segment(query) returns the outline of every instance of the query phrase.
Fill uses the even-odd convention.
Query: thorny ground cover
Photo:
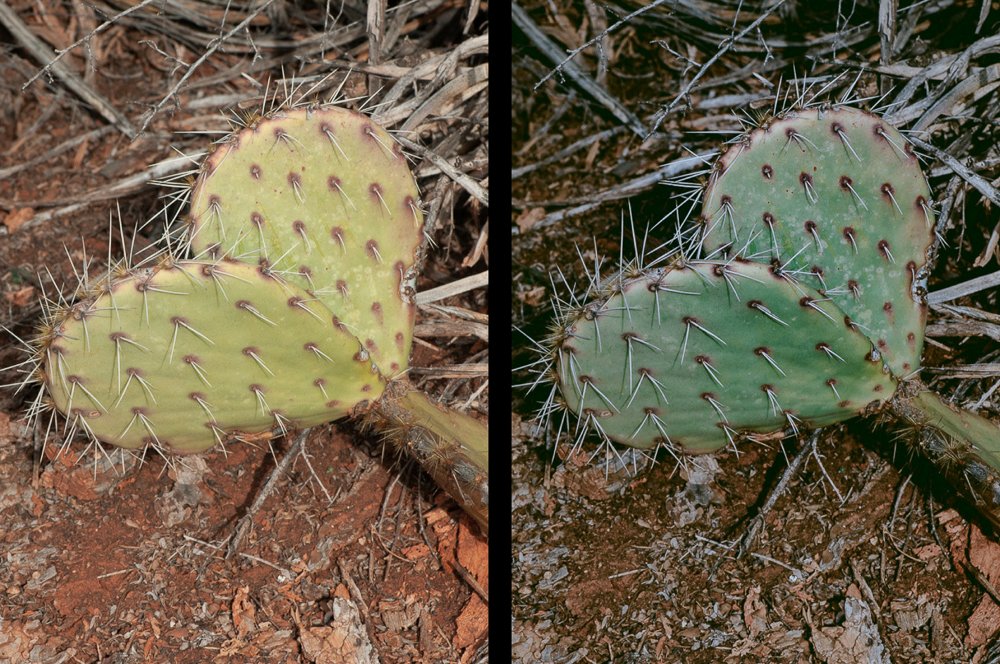
[[[642,241],[645,227],[661,219],[689,189],[662,181],[690,176],[733,132],[772,109],[773,95],[823,91],[830,98],[868,98],[918,142],[945,227],[928,289],[932,292],[924,375],[942,394],[997,420],[997,284],[998,124],[997,13],[990,3],[791,2],[665,2],[607,33],[606,29],[641,3],[557,2],[514,4],[513,219],[515,324],[535,339],[545,336],[556,264],[571,283],[584,283],[597,255],[613,259]],[[814,438],[740,449],[675,470],[669,459],[632,477],[606,474],[576,457],[551,465],[554,432],[537,430],[531,418],[545,394],[522,395],[513,412],[513,631],[515,661],[789,661],[992,661],[1000,620],[1000,546],[976,527],[975,511],[955,498],[956,492],[895,447],[891,433],[865,420],[823,430]],[[749,551],[737,559],[738,543],[786,468],[786,458],[803,468],[782,491]],[[647,247],[670,239],[671,225],[650,235]],[[548,76],[566,54],[587,44],[568,66]],[[522,338],[514,366],[534,360]],[[624,215],[627,240],[619,240]]]
[[[163,192],[153,182],[193,167],[185,156],[197,153],[228,127],[227,113],[252,117],[266,97],[281,100],[293,91],[326,100],[336,91],[406,140],[437,244],[417,285],[420,291],[458,283],[449,297],[420,307],[412,377],[427,393],[480,417],[486,416],[487,310],[484,288],[460,286],[484,283],[488,264],[486,3],[429,0],[388,8],[379,3],[128,3],[112,2],[0,2],[0,323],[22,337],[31,336],[44,294],[55,298],[54,284],[76,284],[75,270],[89,257],[95,275],[104,268],[104,257],[140,250],[160,236]],[[346,423],[317,428],[261,508],[234,558],[225,559],[226,541],[291,443],[234,446],[169,470],[156,458],[140,468],[91,468],[80,444],[59,455],[58,439],[39,457],[43,430],[28,430],[20,419],[28,396],[0,390],[0,661],[64,662],[345,661],[483,661],[486,655],[487,542],[457,507],[411,467],[398,463],[375,438]],[[0,335],[0,367],[22,360],[12,335]],[[80,42],[27,87],[56,52]],[[124,234],[109,231],[109,213],[120,212]],[[0,384],[19,380],[15,372],[4,372]],[[137,233],[136,222],[154,220]]]

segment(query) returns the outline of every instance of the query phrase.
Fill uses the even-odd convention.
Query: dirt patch
[[[181,521],[167,526],[162,504],[174,485],[161,461],[151,461],[122,478],[112,469],[65,468],[58,462],[46,467],[35,489],[31,484],[31,445],[6,443],[0,466],[7,487],[21,487],[13,500],[4,501],[4,563],[0,577],[5,619],[0,648],[24,641],[36,646],[58,634],[50,654],[73,651],[81,658],[118,654],[125,661],[205,661],[227,655],[293,662],[309,650],[301,639],[306,630],[324,630],[335,600],[350,601],[362,617],[357,626],[385,661],[412,661],[411,657],[429,657],[428,661],[455,661],[476,648],[485,636],[485,615],[467,610],[474,593],[452,591],[457,575],[445,561],[460,556],[474,559],[485,556],[486,545],[474,527],[444,498],[438,508],[425,503],[434,491],[401,481],[397,471],[380,463],[349,431],[332,428],[315,431],[307,448],[315,478],[301,459],[255,518],[253,528],[236,558],[225,560],[225,546],[234,524],[253,497],[253,491],[274,465],[269,450],[242,445],[208,455],[198,501],[187,509]],[[393,607],[405,603],[424,622],[396,620]],[[322,482],[334,500],[329,503],[316,482]],[[110,487],[97,495],[94,485]]]

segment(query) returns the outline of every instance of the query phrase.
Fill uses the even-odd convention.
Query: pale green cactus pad
[[[925,279],[926,253],[933,237],[934,216],[929,206],[930,192],[918,161],[905,139],[881,118],[853,108],[795,110],[769,122],[735,142],[720,159],[705,192],[702,217],[706,255],[730,244],[728,251],[762,262],[775,262],[830,298],[859,324],[895,375],[907,376],[920,367],[926,312],[920,298]]]
[[[52,321],[40,350],[45,382],[56,407],[66,415],[71,425],[115,446],[134,449],[150,446],[162,452],[190,453],[206,450],[229,435],[315,425],[339,418],[363,402],[379,398],[384,386],[358,340],[336,323],[330,311],[303,290],[254,265],[226,262],[179,261],[148,269],[132,270],[66,310],[61,317]]]
[[[554,352],[556,380],[568,408],[578,414],[581,424],[618,443],[647,450],[661,444],[689,453],[718,451],[742,432],[774,432],[790,426],[820,426],[847,419],[892,397],[896,383],[872,355],[870,342],[838,308],[812,288],[775,274],[769,265],[739,261],[725,263],[700,263],[612,278],[595,299],[561,321]]]
[[[189,236],[194,255],[226,256],[241,261],[269,265],[291,282],[307,289],[332,309],[343,325],[362,341],[381,373],[391,378],[407,369],[415,314],[412,299],[418,251],[422,242],[423,224],[415,182],[399,145],[368,117],[342,108],[284,110],[232,135],[206,161],[192,193]]]

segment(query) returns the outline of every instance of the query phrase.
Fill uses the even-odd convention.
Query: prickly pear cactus
[[[715,451],[730,443],[739,432],[773,432],[789,426],[820,426],[850,418],[892,396],[896,385],[871,352],[871,344],[844,313],[815,290],[780,277],[768,265],[742,261],[698,263],[610,278],[600,295],[559,323],[553,355],[558,386],[568,407],[579,415],[580,421],[609,440],[646,450],[660,444],[690,453]]]
[[[680,230],[681,256],[666,270],[625,266],[557,320],[546,370],[562,396],[562,405],[577,415],[576,441],[592,430],[603,440],[645,449],[662,445],[672,452],[716,451],[743,434],[777,432],[832,423],[869,413],[903,425],[903,438],[982,508],[984,514],[1000,528],[1000,426],[945,403],[917,379],[925,325],[924,282],[934,223],[929,190],[915,155],[898,132],[876,116],[850,108],[792,110],[737,139],[719,161],[703,194],[703,212],[692,228]],[[687,256],[689,232],[696,238],[694,257]],[[546,415],[560,404],[552,400],[542,411]]]
[[[361,403],[377,399],[384,385],[356,339],[334,320],[330,311],[303,290],[255,266],[231,262],[169,261],[155,268],[139,269],[107,281],[50,323],[39,349],[46,385],[56,407],[66,415],[72,425],[101,440],[123,448],[152,448],[161,452],[189,453],[203,451],[234,434],[310,426],[344,416]]]
[[[487,426],[461,413],[441,410],[405,381],[414,325],[414,283],[423,252],[423,221],[414,180],[397,142],[365,116],[338,108],[281,110],[227,137],[205,162],[193,190],[184,246],[195,258],[183,261],[168,251],[155,267],[112,267],[110,276],[76,294],[69,305],[56,306],[35,342],[31,379],[44,384],[32,410],[34,417],[51,407],[65,415],[67,442],[78,432],[118,447],[152,449],[162,454],[199,452],[243,434],[284,432],[353,415],[383,432],[398,449],[407,450],[486,530],[488,526]]]
[[[794,110],[765,124],[735,142],[719,160],[704,194],[702,218],[706,255],[728,246],[729,253],[781,265],[789,274],[824,293],[846,312],[871,340],[894,375],[904,377],[919,368],[927,310],[921,300],[925,283],[926,253],[932,242],[934,221],[929,205],[930,192],[918,161],[907,140],[878,116],[852,108]]]
[[[359,338],[387,378],[401,374],[408,366],[414,320],[413,290],[419,249],[423,238],[423,216],[417,206],[418,190],[398,142],[366,116],[341,108],[287,110],[260,120],[229,138],[205,161],[191,197],[189,238],[194,255],[220,255],[269,266],[290,282],[307,289],[334,311],[343,325]]]

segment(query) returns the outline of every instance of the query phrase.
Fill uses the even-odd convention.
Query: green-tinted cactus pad
[[[233,135],[206,160],[191,197],[190,240],[195,254],[225,255],[244,262],[264,262],[321,299],[364,344],[382,373],[391,378],[406,369],[412,341],[414,269],[422,239],[423,217],[417,206],[418,190],[398,143],[367,117],[341,108],[282,111]]]
[[[615,278],[599,298],[564,320],[555,353],[557,381],[566,404],[585,424],[615,442],[647,450],[662,442],[688,452],[708,452],[723,448],[736,432],[770,432],[793,426],[821,426],[853,417],[872,403],[888,399],[895,391],[895,382],[871,356],[871,345],[838,308],[807,286],[775,275],[767,265],[733,260],[729,265],[706,263]]]
[[[919,368],[926,314],[918,293],[923,287],[926,253],[933,236],[933,214],[929,207],[930,192],[916,156],[899,132],[874,115],[851,108],[797,110],[760,127],[732,145],[720,160],[705,193],[702,217],[705,225],[704,247],[707,254],[730,244],[729,252],[764,262],[775,261],[830,297],[859,324],[896,376],[905,376]]]
[[[171,263],[159,268],[138,270],[116,279],[96,296],[77,303],[54,321],[43,350],[45,380],[53,401],[73,425],[112,445],[134,449],[151,445],[163,451],[188,453],[206,450],[230,433],[267,431],[275,427],[310,426],[339,418],[363,401],[378,398],[384,387],[357,339],[337,325],[328,309],[304,291],[249,264],[190,262]]]

